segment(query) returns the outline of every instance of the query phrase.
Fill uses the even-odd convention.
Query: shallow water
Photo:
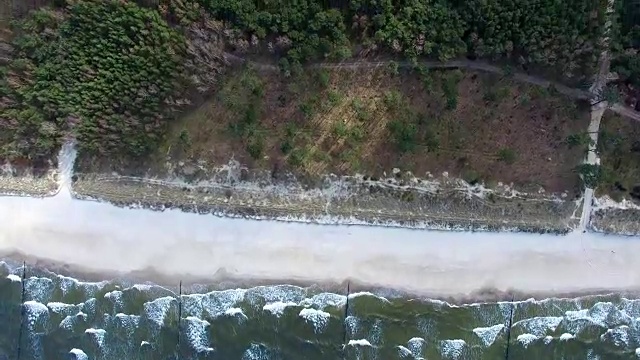
[[[15,359],[20,347],[20,359],[64,359],[72,352],[79,359],[157,359],[480,359],[505,359],[507,350],[510,359],[637,359],[640,346],[640,300],[625,299],[615,295],[534,301],[483,303],[458,306],[435,300],[377,296],[370,293],[343,294],[325,293],[314,287],[307,288],[285,285],[214,291],[201,287],[200,293],[178,294],[168,289],[151,285],[136,285],[125,288],[116,282],[91,283],[27,267],[24,282],[21,268],[12,268],[3,263],[0,267],[0,343],[0,358]]]

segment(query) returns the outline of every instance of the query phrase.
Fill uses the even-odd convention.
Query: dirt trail
[[[463,68],[488,72],[501,75],[505,75],[504,69],[483,61],[461,59],[444,62],[434,61],[422,61],[418,63],[428,69],[440,69]],[[591,98],[591,93],[582,89],[572,88],[557,82],[550,81],[540,77],[528,75],[521,72],[513,72],[512,77],[517,80],[547,88],[552,87],[561,93],[575,99],[587,100]],[[383,67],[389,66],[393,61],[359,61],[355,62],[325,63],[311,64],[307,68],[344,69],[350,70]],[[244,58],[229,53],[225,53],[225,57],[231,62],[240,63],[248,63],[260,71],[280,71],[276,65],[249,61]],[[408,61],[395,62],[399,68],[413,68],[415,64]]]
[[[591,121],[587,130],[591,140],[589,146],[587,156],[585,160],[585,164],[595,165],[599,165],[599,159],[597,155],[597,147],[600,123],[604,113],[608,106],[607,101],[599,101],[602,95],[603,90],[606,86],[610,69],[609,38],[608,36],[612,22],[608,19],[602,40],[603,50],[600,55],[598,72],[595,77],[594,82],[590,88],[590,92],[592,97]],[[594,194],[594,189],[586,186],[583,198],[583,203],[582,214],[579,229],[584,232],[589,227],[592,214],[592,210]],[[607,8],[607,16],[611,16],[614,12],[614,0],[609,0]]]

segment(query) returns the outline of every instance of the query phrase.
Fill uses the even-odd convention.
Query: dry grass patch
[[[178,159],[205,160],[211,164],[220,164],[232,157],[249,166],[279,169],[285,167],[310,176],[316,176],[328,173],[347,174],[358,172],[374,177],[395,167],[423,176],[428,172],[438,174],[446,171],[455,176],[461,176],[471,182],[498,181],[515,184],[536,190],[540,186],[552,192],[578,190],[579,182],[574,169],[584,156],[584,148],[568,146],[567,136],[584,132],[589,122],[588,110],[555,92],[482,73],[464,72],[457,70],[430,72],[422,69],[393,76],[386,67],[375,69],[341,70],[317,69],[297,78],[287,78],[275,73],[259,73],[248,68],[233,70],[213,99],[175,124],[163,150]]]

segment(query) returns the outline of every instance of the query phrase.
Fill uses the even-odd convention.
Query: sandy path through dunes
[[[465,294],[487,287],[499,290],[517,290],[529,293],[562,293],[590,290],[634,290],[640,288],[640,239],[588,234],[573,234],[564,236],[499,233],[469,233],[428,231],[373,227],[331,226],[221,218],[172,211],[160,212],[124,209],[101,203],[71,200],[66,192],[56,197],[45,199],[0,197],[0,253],[16,252],[80,269],[111,274],[153,270],[161,276],[188,279],[212,279],[217,271],[224,268],[232,277],[317,282],[341,282],[348,278],[367,284],[405,290],[435,296],[451,296]]]

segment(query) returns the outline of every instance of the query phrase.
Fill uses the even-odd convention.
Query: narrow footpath
[[[598,72],[590,89],[592,102],[591,111],[591,120],[588,129],[588,133],[591,138],[585,163],[592,165],[599,165],[599,159],[597,155],[597,148],[599,129],[603,115],[608,106],[607,101],[599,101],[606,86],[609,78],[610,68],[609,39],[608,35],[611,28],[611,20],[607,20],[606,25],[602,40],[603,50],[600,55]],[[578,230],[582,232],[586,232],[590,224],[594,194],[594,189],[585,186],[585,191],[583,199],[583,205],[581,218]],[[611,17],[614,13],[614,0],[608,0],[607,16]]]
[[[591,141],[589,145],[588,152],[585,163],[595,165],[599,165],[599,159],[596,152],[597,146],[599,129],[602,117],[607,107],[607,102],[601,102],[591,106],[591,120],[588,129],[588,131]],[[579,231],[585,232],[589,226],[593,203],[594,189],[590,188],[585,188],[585,192],[583,198],[583,206],[581,218],[580,220]]]

